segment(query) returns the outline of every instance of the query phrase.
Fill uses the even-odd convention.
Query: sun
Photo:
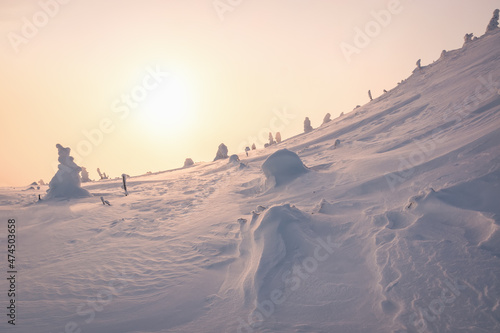
[[[160,86],[151,92],[141,106],[141,119],[147,131],[151,132],[150,134],[165,136],[176,136],[188,131],[191,124],[194,119],[194,113],[193,92],[186,80],[179,76],[171,75],[165,84],[162,83]]]

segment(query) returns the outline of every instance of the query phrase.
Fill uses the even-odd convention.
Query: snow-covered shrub
[[[262,169],[266,177],[268,184],[272,184],[276,187],[289,182],[309,171],[309,169],[304,165],[299,156],[295,153],[286,149],[281,149],[270,155],[262,165]]]
[[[254,142],[251,147],[252,150],[256,150],[256,146]]]
[[[240,160],[237,154],[234,154],[229,157],[229,162],[227,163],[232,163],[239,164]]]
[[[214,159],[214,161],[221,159],[224,159],[228,158],[228,150],[227,146],[223,143],[221,143],[218,148],[218,150]]]
[[[307,133],[312,131],[313,129],[311,125],[311,123],[308,117],[306,117],[304,121],[304,132]]]
[[[85,189],[81,188],[80,171],[82,170],[74,161],[73,157],[70,156],[70,147],[66,148],[59,144],[56,145],[59,155],[58,162],[59,160],[58,170],[52,179],[49,184],[49,189],[44,199],[65,198],[74,198],[91,197],[91,194]]]
[[[184,168],[194,165],[194,161],[190,158],[186,158],[184,164],[183,168],[184,166]]]
[[[499,9],[495,9],[493,13],[493,16],[490,21],[487,27],[486,32],[487,33],[495,30],[499,28],[499,15],[500,11]]]

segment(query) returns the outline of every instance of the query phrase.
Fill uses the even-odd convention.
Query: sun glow
[[[152,92],[144,102],[141,108],[141,120],[144,124],[147,130],[156,135],[167,136],[177,136],[188,131],[191,124],[194,119],[194,112],[195,114],[192,91],[186,81],[179,77],[171,76],[166,84],[163,84]]]

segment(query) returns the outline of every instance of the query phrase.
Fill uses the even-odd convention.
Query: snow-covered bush
[[[313,129],[311,125],[311,123],[308,117],[306,117],[304,121],[304,132],[307,133],[312,131]]]
[[[495,9],[493,13],[493,16],[490,21],[487,27],[486,32],[487,33],[499,28],[499,15],[500,11],[499,9]]]
[[[194,161],[190,158],[186,158],[184,164],[183,168],[184,166],[184,168],[194,165]]]
[[[65,198],[74,198],[91,197],[91,194],[85,189],[81,188],[80,171],[82,170],[74,161],[73,157],[70,156],[70,147],[66,148],[59,144],[56,145],[59,155],[58,162],[59,160],[58,170],[52,179],[49,184],[49,189],[44,199]]]
[[[271,184],[275,186],[279,186],[287,183],[309,171],[309,169],[304,165],[299,156],[295,153],[286,149],[281,149],[270,155],[262,165],[262,169],[266,177],[268,184]]]
[[[256,146],[254,142],[251,147],[252,150],[256,150]]]
[[[214,159],[214,161],[221,159],[224,159],[228,158],[228,150],[227,146],[223,143],[221,143],[218,148],[218,150]]]

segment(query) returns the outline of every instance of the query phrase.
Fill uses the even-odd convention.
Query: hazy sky
[[[114,177],[124,174],[135,175],[181,167],[185,158],[190,157],[196,162],[212,160],[220,143],[224,141],[231,153],[242,152],[244,147],[254,142],[260,147],[266,142],[269,130],[280,130],[284,139],[303,131],[303,120],[308,115],[314,127],[319,126],[327,111],[334,117],[368,101],[368,89],[376,97],[410,75],[418,58],[425,65],[439,58],[441,51],[462,47],[464,33],[483,34],[494,9],[500,7],[499,0],[394,1],[258,0],[0,0],[0,157],[0,186],[26,185],[41,178],[47,183],[54,174],[57,163],[56,142],[70,147],[77,163],[89,170],[91,178],[97,179],[96,167]]]

